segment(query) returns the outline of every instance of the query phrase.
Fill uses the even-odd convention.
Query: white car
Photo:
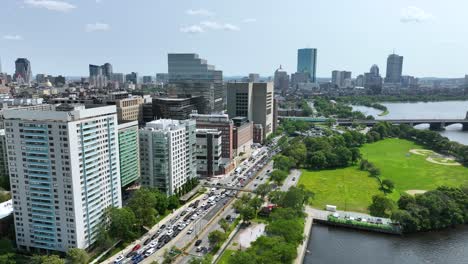
[[[197,214],[193,214],[191,218],[193,220],[194,220],[199,216]]]
[[[155,248],[151,248],[147,250],[144,255],[145,257],[149,257],[151,255],[155,252]]]
[[[171,229],[167,231],[167,235],[171,236],[173,234],[173,230]]]
[[[187,232],[187,233],[189,236],[192,232],[193,234],[194,228],[193,226],[191,227],[190,228]]]
[[[119,255],[114,261],[115,264],[121,263],[123,261],[124,257],[123,255]]]
[[[182,231],[186,226],[185,224],[181,224],[178,226],[178,230]]]
[[[156,241],[152,241],[149,245],[150,248],[155,248],[157,246],[157,242]]]

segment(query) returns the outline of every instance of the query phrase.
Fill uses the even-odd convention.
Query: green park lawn
[[[391,179],[395,184],[395,189],[390,197],[395,200],[399,199],[400,194],[409,190],[432,190],[441,185],[458,186],[468,183],[468,169],[461,166],[449,166],[436,164],[428,162],[424,156],[409,153],[409,149],[422,149],[422,147],[406,140],[396,139],[387,139],[371,144],[367,144],[361,148],[362,157],[375,164],[381,171],[381,179]],[[371,196],[380,193],[378,184],[376,179],[368,176],[367,172],[360,171],[357,166],[347,168],[332,170],[312,171],[304,170],[298,184],[304,184],[307,188],[315,193],[315,197],[311,202],[312,206],[322,209],[328,204],[336,205],[339,210],[362,212],[367,212],[367,208],[371,202]]]

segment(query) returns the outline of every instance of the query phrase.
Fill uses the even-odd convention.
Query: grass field
[[[463,184],[468,184],[468,169],[461,166],[448,166],[436,164],[427,161],[425,156],[408,153],[410,149],[421,149],[422,147],[409,141],[397,139],[387,139],[371,144],[367,144],[360,149],[364,158],[374,163],[382,171],[381,179],[391,179],[395,184],[395,190],[390,196],[394,201],[398,199],[401,193],[411,190],[431,190],[441,185],[454,186],[459,186]],[[360,212],[367,212],[367,208],[373,195],[380,193],[378,184],[375,178],[369,177],[367,172],[360,171],[356,166],[342,169],[317,171],[310,171],[304,170],[299,182],[315,193],[315,199],[311,200],[312,206],[322,209],[328,204],[336,205],[339,210],[344,210]]]

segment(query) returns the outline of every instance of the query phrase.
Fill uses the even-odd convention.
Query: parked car
[[[124,261],[124,256],[123,255],[119,255],[114,261],[114,264],[118,264],[122,263],[123,259]]]
[[[228,215],[224,218],[228,221],[233,217],[230,215]]]
[[[202,242],[202,240],[197,240],[195,244],[195,246],[199,246]]]
[[[149,238],[145,240],[143,244],[144,245],[146,245],[150,243],[151,242],[151,238]]]
[[[149,257],[150,256],[155,252],[155,248],[151,248],[147,250],[144,255],[145,257]]]
[[[142,245],[139,244],[135,245],[132,249],[132,251],[136,251],[140,249],[142,247],[140,246]]]

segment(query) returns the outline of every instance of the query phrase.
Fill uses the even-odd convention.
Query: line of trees
[[[345,104],[341,102],[331,102],[331,100],[327,98],[320,98],[318,97],[314,99],[314,106],[317,111],[319,115],[326,117],[348,118],[351,119],[375,119],[371,116],[365,116],[362,112],[358,111],[353,111],[352,107]]]
[[[375,177],[379,183],[380,187],[380,190],[384,192],[384,194],[392,193],[395,187],[394,182],[389,179],[386,179],[382,180],[380,176],[381,174],[380,169],[376,167],[373,163],[365,159],[362,159],[359,166],[360,170],[369,172],[370,176]]]

